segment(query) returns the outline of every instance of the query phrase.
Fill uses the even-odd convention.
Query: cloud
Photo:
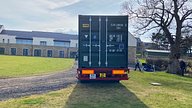
[[[50,13],[50,14],[52,17],[53,18],[47,21],[44,21],[41,23],[37,21],[29,20],[25,20],[25,23],[26,25],[24,29],[27,28],[31,29],[32,30],[50,31],[54,31],[52,32],[56,31],[67,32],[74,30],[72,31],[77,31],[77,18],[73,16],[71,16],[66,13],[54,12],[55,13]],[[36,29],[33,29],[34,28]]]
[[[103,14],[119,14],[119,12],[121,8],[121,3],[125,0],[120,0],[116,1],[112,0],[82,0],[82,1],[75,3],[72,5],[70,5],[54,9],[57,11],[67,11],[71,14],[75,15],[82,14],[100,14],[98,15]]]
[[[56,9],[62,7],[68,6],[78,2],[81,0],[35,0],[35,2],[37,2],[40,7],[45,7],[49,9]]]
[[[120,9],[120,3],[125,0],[121,0],[115,1],[113,0],[0,0],[1,1],[0,6],[0,14],[1,12],[0,20],[0,24],[2,24],[8,29],[26,30],[45,31],[55,31],[69,33],[77,33],[78,29],[78,14],[118,14]]]
[[[72,31],[72,29],[77,31],[77,28],[73,28],[77,25],[74,24],[77,24],[75,16],[70,16],[67,12],[63,11],[62,12],[52,11],[54,9],[71,5],[75,3],[79,2],[79,0],[8,0],[4,1],[1,1],[0,8],[0,12],[1,14],[0,19],[0,23],[5,25],[5,28],[13,29],[28,30],[34,30],[53,31],[61,28],[65,28],[64,30],[68,31]]]

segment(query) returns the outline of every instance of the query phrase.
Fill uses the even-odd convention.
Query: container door
[[[101,67],[101,34],[100,35],[101,29],[101,19],[99,17],[95,17],[83,16],[81,18],[80,16],[79,29],[80,27],[79,39],[80,43],[79,44],[79,63],[80,67],[93,67],[91,68],[97,67]]]
[[[106,63],[106,67],[113,67],[120,68],[124,68],[128,66],[128,17],[126,16],[118,17],[114,16],[112,17],[106,17],[106,33],[105,37],[106,43],[105,42],[106,49],[105,47],[106,53],[106,60],[105,58],[107,65]]]

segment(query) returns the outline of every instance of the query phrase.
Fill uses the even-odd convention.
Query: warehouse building
[[[145,49],[145,50],[144,54],[146,58],[150,57],[151,58],[163,58],[161,57],[165,58],[168,58],[170,53],[170,51],[168,50],[155,50],[149,49]]]
[[[33,56],[46,57],[65,58],[73,58],[76,56],[78,48],[78,37],[77,35],[73,35],[60,33],[49,32],[31,31],[25,31],[5,30],[3,26],[4,25],[0,25],[0,54],[10,55],[27,56]],[[137,42],[135,37],[130,33],[129,32],[128,49],[128,54],[129,64],[133,64],[135,63],[136,51],[136,44]]]

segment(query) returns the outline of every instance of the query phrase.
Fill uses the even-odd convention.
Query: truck
[[[79,21],[78,54],[78,60],[77,79],[81,81],[92,80],[108,80],[113,81],[128,80],[128,71],[129,73],[128,64],[128,16],[117,16],[89,15],[79,15]]]

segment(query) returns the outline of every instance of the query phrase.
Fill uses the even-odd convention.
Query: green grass
[[[26,76],[35,75],[39,75],[52,72],[61,71],[71,68],[74,62],[74,60],[72,59],[54,58],[49,58],[33,57],[15,56],[2,56],[1,54],[0,59],[0,78],[15,77]]]
[[[68,87],[58,91],[55,91],[40,95],[34,95],[20,98],[16,99],[12,99],[5,101],[0,101],[0,108],[148,108],[146,107],[153,108],[190,108],[192,105],[192,79],[169,74],[163,72],[151,73],[134,72],[131,73],[131,78],[127,81],[121,81],[121,83],[78,83],[74,85],[71,85]],[[152,86],[150,83],[152,82],[158,82],[162,84],[162,86]]]
[[[38,104],[39,105],[44,103],[44,98],[43,98],[39,97],[41,98],[37,98],[33,99],[35,98],[30,99],[26,99],[22,101],[24,102],[21,104],[27,104],[31,105]]]
[[[192,102],[192,79],[190,78],[182,77],[175,75],[170,74],[162,72],[152,73],[145,73],[135,72],[130,76],[132,77],[131,80],[122,82],[129,90],[135,93],[143,103],[149,107],[154,108],[190,108],[192,105],[191,100]],[[153,86],[148,83],[157,82],[162,84],[162,86]]]

